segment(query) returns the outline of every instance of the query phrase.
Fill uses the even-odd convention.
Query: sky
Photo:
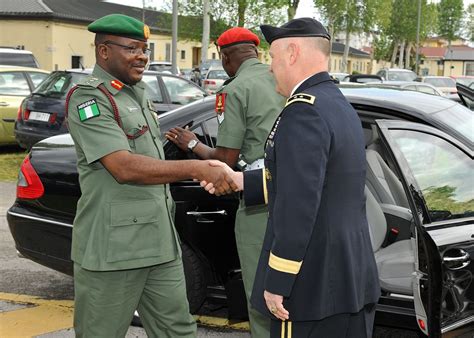
[[[314,7],[313,0],[301,0],[296,13],[295,18],[309,16],[318,19],[318,14]],[[141,9],[144,0],[107,0],[109,1],[131,6],[140,7]],[[159,9],[166,1],[164,0],[145,0],[145,4],[148,6],[155,6]],[[463,0],[464,6],[465,8],[470,4],[474,3],[474,0]],[[433,2],[439,2],[439,0],[427,0]]]

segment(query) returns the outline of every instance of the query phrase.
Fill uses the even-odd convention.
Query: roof
[[[370,54],[365,52],[361,50],[355,49],[356,48],[349,47],[349,55],[362,57],[366,58],[370,58]],[[333,42],[332,45],[332,53],[339,54],[343,54],[344,52],[344,50],[345,44],[337,42]]]
[[[443,58],[446,52],[447,48],[443,47],[421,47],[419,50],[420,54],[421,54],[426,57]]]
[[[0,18],[10,18],[15,19],[19,18],[40,19],[59,19],[87,24],[103,16],[114,13],[124,14],[135,18],[142,21],[142,8],[131,7],[99,0],[2,0],[0,3]],[[170,22],[169,15],[171,14],[145,9],[145,23],[149,25],[152,30],[170,33],[170,29],[163,28],[160,22]]]
[[[474,61],[474,48],[473,48],[466,46],[452,46],[449,50],[447,48],[444,58],[447,60],[470,61]]]

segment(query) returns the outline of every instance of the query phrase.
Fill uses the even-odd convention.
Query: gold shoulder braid
[[[285,107],[286,107],[295,102],[301,102],[311,104],[311,105],[315,103],[316,97],[312,95],[301,93],[297,94],[296,94],[287,99]]]

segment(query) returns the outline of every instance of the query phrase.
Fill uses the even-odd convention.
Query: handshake
[[[195,180],[199,180],[202,187],[211,194],[214,194],[218,196],[243,190],[243,173],[233,171],[226,163],[216,160],[207,160],[205,161],[201,161],[203,164],[201,172],[198,177],[195,177]]]

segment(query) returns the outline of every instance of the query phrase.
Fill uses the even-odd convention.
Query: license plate
[[[50,115],[49,113],[45,113],[41,112],[31,111],[29,116],[29,120],[34,120],[48,122],[50,117]]]

